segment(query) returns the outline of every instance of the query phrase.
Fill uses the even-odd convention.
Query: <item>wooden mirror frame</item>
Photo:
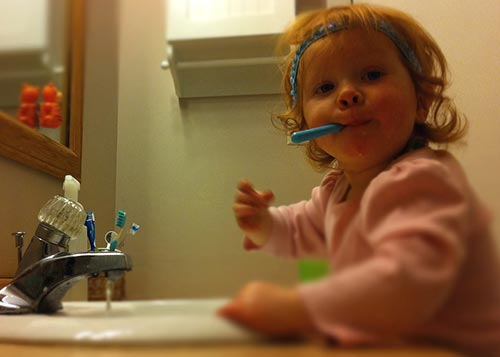
[[[69,73],[69,93],[68,97],[69,117],[68,146],[59,143],[36,131],[4,113],[0,112],[0,155],[4,156],[61,179],[69,174],[81,181],[82,126],[84,61],[85,0],[71,0],[70,12],[70,19],[69,62],[70,66]]]

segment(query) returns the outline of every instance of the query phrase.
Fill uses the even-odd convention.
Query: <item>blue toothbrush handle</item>
[[[297,144],[317,138],[322,136],[331,134],[336,133],[342,130],[344,126],[340,124],[327,124],[327,125],[305,130],[292,133],[290,138],[292,143]]]
[[[87,218],[85,222],[85,225],[87,229],[87,235],[89,242],[91,251],[96,251],[95,240],[95,223],[94,216],[92,212],[88,212],[87,214]]]

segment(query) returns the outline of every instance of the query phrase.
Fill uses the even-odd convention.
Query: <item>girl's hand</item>
[[[238,185],[233,208],[234,215],[239,226],[245,233],[250,240],[257,246],[263,245],[267,240],[271,232],[272,226],[272,222],[270,214],[268,210],[270,204],[274,198],[274,194],[270,191],[256,191],[248,180],[241,180]],[[251,249],[253,245],[249,242],[245,242],[245,248]]]
[[[303,302],[297,291],[293,289],[284,288],[276,285],[262,282],[251,282],[238,292],[235,298],[217,311],[217,315],[227,318],[258,332],[268,335],[278,337],[290,337],[304,335],[310,332],[314,331],[314,326],[306,310]]]

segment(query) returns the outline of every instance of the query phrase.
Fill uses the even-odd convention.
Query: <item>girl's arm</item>
[[[337,202],[336,194],[343,189],[343,185],[347,183],[342,181],[337,191],[337,183],[339,176],[337,172],[331,172],[326,175],[319,186],[315,187],[312,191],[311,198],[293,204],[276,207],[269,207],[268,211],[272,222],[269,241],[260,247],[262,251],[268,252],[273,255],[289,258],[311,257],[322,258],[326,258],[325,216],[328,205]],[[340,194],[337,196],[344,196]]]
[[[246,250],[261,248],[275,255],[288,257],[311,256],[324,257],[325,247],[324,224],[324,217],[326,206],[339,174],[326,174],[320,186],[314,188],[310,200],[300,202],[286,206],[272,207],[270,205],[274,198],[274,194],[270,191],[257,191],[248,180],[241,180],[238,185],[233,206],[233,212],[239,226],[245,234],[244,246]],[[272,242],[267,243],[272,236]]]
[[[356,222],[353,227],[357,232],[356,236],[346,238],[364,237],[362,245],[371,247],[371,253],[356,264],[340,267],[336,273],[323,280],[301,286],[300,291],[308,311],[318,329],[346,344],[368,342],[381,336],[400,336],[414,330],[434,317],[446,302],[455,286],[466,256],[467,240],[478,216],[471,210],[474,205],[471,201],[472,194],[458,169],[453,166],[444,165],[435,160],[418,160],[400,164],[374,180],[365,193]]]

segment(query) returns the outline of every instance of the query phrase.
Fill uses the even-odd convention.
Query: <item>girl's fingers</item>
[[[261,193],[261,197],[262,197],[266,204],[267,205],[269,205],[274,199],[274,193],[271,191],[265,191]]]
[[[253,184],[252,186],[251,182],[245,179],[239,181],[237,186],[238,190],[245,191],[254,191]]]
[[[258,206],[262,206],[262,198],[256,195],[251,195],[239,192],[238,192],[235,197],[235,202],[248,205]]]
[[[257,249],[260,247],[257,245],[251,240],[247,237],[245,237],[243,243],[243,248],[246,250],[252,250]]]
[[[237,193],[235,197],[235,201],[238,202],[245,203],[250,205],[254,205],[262,207],[267,207],[274,198],[274,194],[270,191],[257,191],[253,188],[249,182],[239,182]]]
[[[260,208],[254,206],[250,206],[246,204],[242,204],[237,202],[233,204],[233,211],[237,218],[238,217],[244,217],[253,216],[259,213],[260,212]]]
[[[256,191],[248,180],[243,180],[238,183],[238,187],[233,206],[233,212],[240,228],[247,232],[258,230],[262,222],[263,216],[274,196],[274,194],[270,191]]]

